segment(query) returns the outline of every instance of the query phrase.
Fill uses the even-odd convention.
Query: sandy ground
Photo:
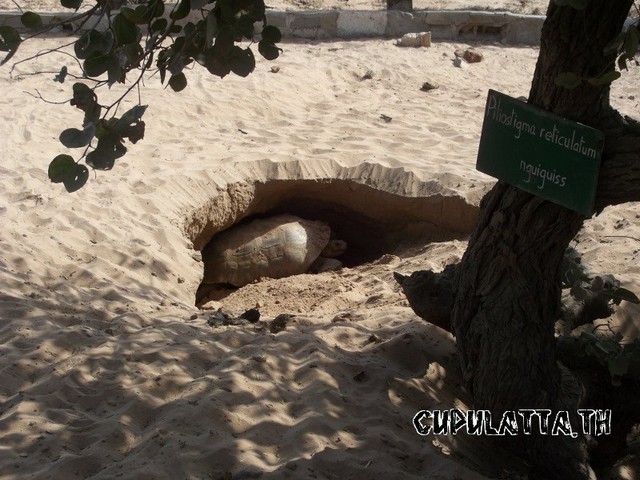
[[[81,113],[67,105],[50,105],[34,97],[36,90],[49,101],[66,101],[70,86],[52,82],[53,73],[10,79],[7,67],[1,70],[0,273],[0,479],[308,479],[480,479],[518,470],[504,454],[462,437],[418,437],[410,423],[417,410],[469,405],[458,376],[453,337],[413,315],[391,274],[427,268],[440,269],[462,256],[480,197],[494,182],[474,169],[486,93],[489,87],[513,96],[527,96],[538,49],[478,44],[486,60],[463,69],[452,66],[453,52],[462,44],[436,43],[429,49],[400,49],[387,39],[362,41],[284,44],[284,53],[276,62],[259,61],[255,73],[245,79],[231,77],[219,80],[198,69],[189,72],[189,87],[179,95],[162,88],[157,78],[148,79],[142,93],[148,134],[109,172],[97,172],[80,192],[70,194],[47,180],[47,163],[64,149],[57,139],[60,129],[81,124]],[[193,302],[203,271],[198,250],[213,233],[247,216],[286,206],[330,209],[336,224],[349,225],[354,214],[374,217],[376,227],[404,224],[404,237],[364,263],[335,272],[264,281],[250,285],[200,311]],[[640,222],[637,203],[612,208],[587,224],[574,243],[594,273],[614,273],[640,295]],[[636,68],[614,85],[612,102],[627,114],[637,114],[640,93]],[[219,306],[235,315],[257,306],[263,316],[258,323],[223,324],[212,315]],[[14,75],[35,71],[56,72],[69,58],[52,54],[16,68]],[[625,304],[616,317],[628,339],[637,335],[638,310]],[[23,44],[16,60],[70,40],[52,37]],[[269,324],[279,313],[292,315],[283,332],[271,333]],[[372,235],[353,240],[362,249],[376,241]],[[427,93],[419,89],[426,80],[441,86]],[[121,93],[116,87],[101,100],[104,104]]]

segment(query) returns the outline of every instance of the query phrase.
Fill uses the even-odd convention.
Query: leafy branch
[[[629,379],[636,382],[640,380],[640,340],[637,339],[627,344],[619,344],[620,337],[604,337],[587,332],[583,332],[578,336],[560,336],[557,340],[559,348],[565,355],[569,355],[573,358],[582,360],[591,359],[608,369],[611,379],[612,386],[621,386],[623,379]]]
[[[125,0],[98,0],[91,9],[73,17],[73,22],[80,22],[79,30],[97,13],[106,18],[107,28],[99,28],[100,20],[67,45],[44,51],[14,64],[11,74],[16,65],[53,52],[58,52],[72,56],[82,73],[74,76],[64,65],[53,79],[63,84],[68,76],[77,80],[72,86],[72,97],[68,102],[85,113],[81,128],[66,128],[58,139],[68,149],[84,149],[78,160],[67,154],[57,155],[50,163],[48,172],[51,182],[62,183],[70,193],[84,186],[89,176],[89,169],[108,170],[127,152],[126,141],[134,143],[144,138],[145,124],[142,118],[148,106],[141,104],[139,86],[146,74],[159,75],[160,81],[176,92],[184,90],[188,84],[185,72],[198,64],[220,79],[231,73],[244,77],[254,71],[256,62],[251,47],[257,40],[258,52],[268,60],[276,59],[282,50],[276,46],[281,40],[281,33],[277,28],[266,23],[264,0],[181,0],[169,11],[163,0],[138,1],[135,6]],[[22,25],[36,33],[23,39],[17,30],[8,26],[0,26],[0,51],[8,52],[1,64],[8,63],[23,42],[53,27],[44,27],[40,16],[32,11],[21,14]],[[116,83],[127,85],[124,93],[108,106],[98,103],[98,89],[105,87],[112,88]],[[116,116],[120,105],[137,88],[139,102],[120,116]],[[78,11],[85,0],[60,0],[61,6]],[[245,38],[250,45],[244,48],[238,45]],[[61,49],[72,46],[73,54]],[[256,31],[256,23],[262,23],[261,31]]]
[[[572,358],[583,360],[590,359],[595,361],[608,370],[613,386],[620,386],[624,378],[629,378],[636,381],[640,380],[640,339],[624,345],[620,343],[621,335],[604,336],[582,331],[579,336],[573,335],[562,335],[557,338],[559,350]],[[568,289],[571,297],[578,302],[592,302],[596,299],[613,304],[618,305],[624,300],[636,304],[640,303],[640,299],[632,292],[620,287],[620,282],[612,275],[600,275],[593,277],[586,275],[584,267],[576,251],[568,250],[563,258],[561,282],[562,289]],[[609,308],[609,314],[613,312]]]
[[[621,77],[621,72],[628,69],[628,64],[632,62],[640,66],[640,62],[635,58],[640,44],[640,17],[635,22],[629,25],[627,29],[616,36],[603,50],[603,55],[611,60],[609,67],[595,76],[591,77],[580,76],[574,72],[562,72],[558,74],[555,81],[556,85],[569,89],[574,89],[586,82],[590,85],[596,87],[610,84]],[[588,4],[590,0],[555,0],[555,3],[561,6],[568,6],[582,11]],[[636,9],[640,14],[640,8],[638,4],[634,4]]]
[[[620,282],[612,275],[600,275],[593,277],[587,276],[582,265],[579,257],[574,254],[567,252],[563,259],[562,267],[561,285],[563,289],[569,289],[570,295],[578,301],[584,300],[593,296],[599,296],[616,305],[620,305],[623,300],[636,304],[640,304],[640,299],[632,292],[620,286]]]

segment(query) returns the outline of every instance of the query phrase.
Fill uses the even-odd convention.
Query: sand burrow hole
[[[285,178],[262,178],[229,183],[212,195],[205,204],[190,213],[184,227],[196,250],[200,251],[220,232],[257,218],[287,213],[311,220],[320,220],[328,223],[336,237],[347,242],[348,250],[340,258],[345,267],[353,267],[373,261],[388,253],[399,255],[404,251],[419,245],[465,238],[470,232],[477,217],[478,207],[434,181],[423,182],[412,173],[400,168],[389,169],[376,164],[365,164],[355,168],[340,168],[329,177],[314,175],[306,179],[300,170],[278,175]],[[204,295],[201,284],[197,297]]]

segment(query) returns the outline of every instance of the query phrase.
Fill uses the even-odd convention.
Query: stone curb
[[[285,37],[316,39],[375,37],[396,38],[408,33],[431,31],[433,40],[450,40],[499,41],[510,44],[539,44],[541,31],[545,16],[532,16],[503,13],[468,11],[416,11],[412,12],[390,11],[366,11],[347,10],[341,11],[289,12],[267,12],[267,22],[279,27]]]
[[[506,12],[454,11],[440,11],[418,10],[412,12],[377,10],[278,11],[269,10],[267,14],[267,22],[279,28],[285,38],[324,39],[347,39],[367,37],[397,38],[407,33],[431,31],[433,40],[461,40],[494,42],[499,41],[508,44],[524,44],[535,45],[539,44],[541,31],[545,16],[535,15],[518,15]],[[16,11],[0,11],[0,24],[21,28],[20,13]],[[43,13],[41,16],[45,25],[63,21],[73,17],[72,13]],[[90,20],[86,25],[93,25]]]

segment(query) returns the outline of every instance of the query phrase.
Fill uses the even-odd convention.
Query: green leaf
[[[74,51],[78,59],[86,59],[95,54],[106,54],[111,51],[114,42],[113,36],[110,30],[108,30],[102,33],[95,30],[89,30],[82,35],[74,44]]]
[[[145,121],[140,121],[133,125],[124,133],[123,137],[128,138],[131,142],[135,144],[140,140],[144,138],[145,130]]]
[[[161,32],[165,30],[166,29],[168,25],[168,21],[164,18],[159,18],[152,23],[150,28],[153,33],[157,32]]]
[[[589,298],[589,294],[587,290],[585,288],[578,286],[574,285],[570,290],[570,294],[578,301],[583,301]]]
[[[93,98],[95,95],[92,89],[83,83],[77,82],[72,87],[73,92],[73,96],[72,105],[74,105],[73,100],[78,101],[85,101],[89,98]]]
[[[153,19],[162,17],[164,13],[165,9],[164,0],[150,0],[147,4],[140,7],[143,11],[143,17],[145,18],[145,22],[149,22]]]
[[[18,32],[15,28],[8,26],[0,26],[0,50],[4,51],[8,51],[12,49],[12,47],[17,46],[22,40]]]
[[[78,190],[83,187],[86,183],[89,177],[89,172],[85,165],[76,164],[74,169],[69,176],[66,177],[63,181],[64,186],[68,193],[72,193]]]
[[[115,37],[115,42],[116,46],[120,46],[139,41],[138,40],[139,30],[137,26],[123,15],[118,13],[113,20],[112,27]]]
[[[58,74],[54,77],[54,81],[61,83],[65,83],[64,82],[68,73],[68,70],[66,66],[63,66]]]
[[[60,4],[65,8],[73,9],[78,10],[81,5],[83,0],[60,0]]]
[[[8,52],[4,59],[0,62],[0,66],[3,65],[14,55],[22,41],[22,40],[18,32],[15,28],[8,26],[0,26],[0,51]]]
[[[565,72],[558,74],[554,83],[558,86],[563,87],[567,89],[573,89],[581,85],[582,81],[582,77],[579,76],[572,72]]]
[[[73,86],[73,97],[70,102],[71,105],[85,112],[85,115],[83,124],[85,125],[91,122],[96,123],[100,117],[102,107],[98,104],[96,93],[83,83],[75,83]]]
[[[60,134],[59,139],[64,146],[68,148],[80,148],[89,145],[95,134],[96,128],[94,123],[88,123],[83,130],[72,128],[66,129]]]
[[[118,82],[120,83],[124,83],[123,70],[119,62],[115,57],[111,57],[108,62],[107,75],[107,83],[110,88],[113,85]]]
[[[626,32],[621,32],[603,48],[603,55],[606,56],[612,55],[618,52],[618,51],[623,44],[625,38]]]
[[[122,140],[120,136],[114,133],[110,133],[101,137],[98,142],[96,149],[89,153],[86,158],[86,163],[93,168],[99,170],[109,170],[113,168],[115,160],[123,156],[127,150],[122,143]]]
[[[265,59],[270,60],[275,60],[279,55],[282,50],[271,43],[261,40],[258,44],[258,51]]]
[[[237,76],[246,77],[255,70],[255,58],[250,48],[243,49],[236,46],[229,63],[230,68]]]
[[[107,72],[110,66],[111,61],[112,57],[109,55],[96,54],[86,59],[83,65],[85,73],[88,77],[98,77]]]
[[[184,18],[188,16],[191,10],[190,0],[181,0],[177,8],[173,10],[170,14],[170,18],[173,20],[179,20]]]
[[[280,31],[276,26],[268,25],[263,28],[262,34],[262,40],[274,44],[281,42],[282,36]]]
[[[67,191],[71,193],[82,187],[88,179],[89,173],[87,168],[83,165],[76,164],[72,157],[68,155],[61,154],[55,157],[48,167],[48,176],[53,183],[63,183]]]
[[[147,23],[143,15],[142,9],[138,8],[135,10],[128,7],[124,7],[120,10],[120,14],[124,16],[128,20],[133,23],[137,25],[143,24]]]
[[[640,33],[636,27],[632,25],[627,29],[624,41],[624,53],[627,58],[630,59],[634,58],[637,52],[640,41]]]
[[[619,70],[627,70],[627,61],[628,59],[625,54],[623,54],[618,58],[617,63]]]
[[[26,28],[35,29],[41,28],[43,24],[42,19],[38,14],[30,11],[26,11],[21,17],[21,22]]]
[[[71,174],[72,171],[75,167],[76,163],[71,155],[61,154],[57,156],[50,162],[48,170],[48,178],[54,183],[60,183]]]
[[[173,91],[178,92],[182,91],[187,85],[187,80],[185,74],[181,72],[171,76],[168,83],[170,87],[171,87]]]
[[[113,127],[113,130],[120,135],[124,136],[124,133],[135,123],[139,122],[148,107],[147,105],[137,105],[132,108],[123,114],[121,118],[116,121]]]
[[[160,76],[161,84],[165,84],[164,83],[166,77],[166,73],[167,71],[166,66],[163,65],[158,67],[159,73],[160,71]]]
[[[141,62],[144,58],[144,51],[141,46],[137,43],[132,43],[127,45],[122,48],[126,57],[127,62],[126,67],[135,67],[139,66]],[[150,57],[151,61],[152,59],[153,53]],[[150,62],[148,66],[152,65]]]
[[[613,70],[604,74],[601,76],[596,78],[592,78],[588,79],[588,83],[594,86],[600,86],[609,84],[621,77],[621,72]]]
[[[212,47],[205,52],[204,59],[204,65],[210,73],[219,77],[224,78],[230,71],[230,66],[225,62],[221,61],[219,56],[216,53],[216,48]]]
[[[151,23],[154,19],[162,17],[164,13],[165,7],[163,0],[149,0],[142,2],[143,1],[135,2],[141,4],[134,9],[136,10],[126,9],[122,9],[121,11],[129,20],[138,25]]]
[[[624,300],[631,303],[638,304],[640,303],[640,299],[632,292],[626,289],[622,288],[617,288],[617,289],[603,293],[605,295],[613,300],[618,305]]]

